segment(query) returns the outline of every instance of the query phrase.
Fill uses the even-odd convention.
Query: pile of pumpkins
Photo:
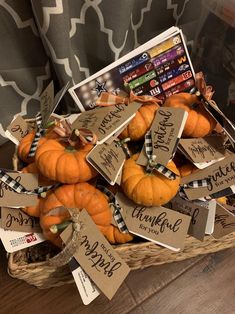
[[[112,224],[112,212],[108,198],[105,194],[96,188],[93,182],[98,175],[97,171],[85,159],[94,146],[90,144],[83,145],[78,142],[75,147],[60,139],[59,135],[53,131],[52,126],[40,140],[37,147],[35,157],[27,157],[36,131],[31,131],[20,143],[18,147],[18,157],[28,165],[21,171],[25,173],[37,173],[39,177],[39,186],[46,186],[58,182],[62,184],[55,189],[48,191],[44,197],[39,196],[37,206],[22,208],[27,214],[40,218],[40,224],[45,237],[56,245],[61,247],[60,230],[56,233],[52,232],[52,226],[62,224],[71,218],[68,211],[52,212],[55,208],[63,206],[69,208],[86,209],[100,230],[110,243],[124,243],[133,240],[133,235],[121,233],[117,227]],[[168,163],[168,168],[178,175],[174,180],[170,180],[158,172],[147,173],[145,167],[137,165],[138,152],[125,161],[122,171],[121,189],[125,195],[136,203],[146,206],[159,206],[168,203],[178,192],[180,185],[180,178],[196,170],[195,166],[186,161],[182,163],[182,158],[176,158]],[[216,122],[206,111],[196,95],[187,93],[178,93],[167,98],[163,106],[181,108],[188,112],[188,116],[182,137],[203,137],[215,130]],[[146,133],[150,128],[159,105],[143,104],[125,130],[118,137],[122,139],[129,137],[132,142],[138,142],[142,144]]]

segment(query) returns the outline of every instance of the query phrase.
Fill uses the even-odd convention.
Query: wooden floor
[[[112,300],[110,302],[105,296],[101,295],[88,306],[83,305],[75,285],[76,284],[72,284],[57,288],[53,288],[45,290],[40,290],[20,280],[9,277],[6,270],[7,266],[5,255],[2,246],[0,250],[1,255],[0,288],[0,314],[29,314],[33,313],[52,314],[67,314],[106,313],[119,314],[131,313],[186,314],[218,314],[230,314],[235,313],[235,248],[200,257],[193,258],[185,261],[157,266],[141,270],[131,272]]]
[[[83,305],[77,290],[75,284],[67,285],[62,287],[45,290],[40,290],[21,281],[10,277],[7,273],[7,266],[6,253],[0,244],[0,314],[14,314],[18,313],[27,314],[87,314],[107,313],[118,314],[133,313],[182,314],[231,314],[235,313],[235,248],[204,256],[200,256],[195,258],[180,262],[168,264],[131,272],[112,300],[110,301],[103,295],[100,296],[88,306]],[[11,154],[13,150],[11,146],[7,145],[4,150],[4,155],[9,156],[7,160],[0,155],[0,161],[4,159],[0,165],[0,167],[8,168]]]

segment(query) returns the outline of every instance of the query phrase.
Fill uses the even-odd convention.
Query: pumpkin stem
[[[48,229],[54,234],[58,233],[59,230],[63,230],[67,228],[66,227],[72,222],[70,221],[66,221],[60,224],[57,224],[53,225]]]
[[[52,120],[52,121],[47,122],[45,126],[46,129],[52,127],[50,126],[55,126],[56,124],[56,120]]]
[[[66,147],[65,150],[66,151],[70,153],[72,153],[76,152],[76,149],[71,145],[70,145]]]

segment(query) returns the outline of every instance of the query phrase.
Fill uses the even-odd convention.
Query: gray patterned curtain
[[[95,0],[0,0],[0,134],[4,135],[4,130],[16,113],[32,117],[39,110],[39,96],[52,77],[56,83],[57,89],[69,81],[75,84],[152,38],[161,32],[174,25],[180,26],[186,36],[188,45],[192,45],[196,32],[201,10],[201,0]],[[73,105],[71,97],[67,96],[67,109],[72,110]],[[0,145],[6,139],[0,136]]]

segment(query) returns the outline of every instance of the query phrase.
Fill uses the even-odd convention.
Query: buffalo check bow
[[[116,199],[113,193],[103,186],[98,184],[97,187],[100,190],[108,196],[110,204],[114,206],[114,211],[113,216],[115,221],[116,221],[118,228],[119,229],[121,233],[127,233],[129,232],[127,227],[122,217],[121,212],[121,208]]]
[[[52,185],[43,187],[39,187],[35,189],[30,191],[28,190],[18,182],[2,170],[0,170],[0,181],[4,182],[4,183],[17,193],[19,193],[31,195],[41,195],[41,194],[59,186],[61,184],[59,183]]]
[[[153,172],[151,171],[156,170],[160,173],[166,177],[171,180],[173,180],[176,178],[176,174],[170,170],[166,167],[160,164],[155,162],[155,157],[157,157],[152,154],[153,153],[152,142],[151,133],[152,132],[148,131],[145,136],[145,150],[149,161],[147,166],[146,169],[147,172]]]

